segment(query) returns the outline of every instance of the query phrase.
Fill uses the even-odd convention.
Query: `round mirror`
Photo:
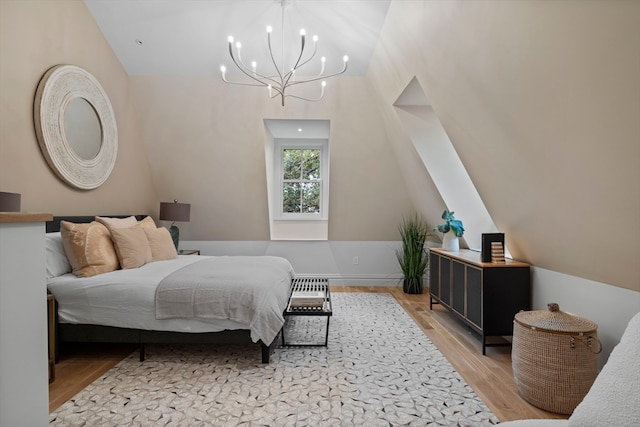
[[[84,160],[90,160],[95,158],[99,152],[102,144],[102,131],[99,118],[93,106],[84,98],[74,98],[69,103],[66,108],[64,115],[64,128],[66,139],[77,156]]]
[[[37,138],[43,154],[52,170],[65,182],[79,189],[94,189],[103,184],[109,176],[114,167],[117,155],[117,130],[114,113],[108,98],[99,82],[89,73],[81,68],[70,65],[57,65],[47,71],[38,85],[34,103],[34,119]]]

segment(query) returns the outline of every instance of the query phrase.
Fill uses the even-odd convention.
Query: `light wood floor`
[[[510,347],[487,347],[486,356],[482,356],[479,337],[441,306],[435,304],[430,311],[428,294],[416,295],[408,295],[403,293],[400,287],[332,287],[331,292],[380,292],[392,294],[411,316],[465,380],[501,421],[530,418],[567,418],[561,415],[550,413],[530,405],[518,395],[513,379],[510,354]],[[53,411],[128,355],[137,350],[137,346],[125,345],[100,345],[92,344],[69,347],[60,355],[60,359],[56,366],[56,380],[49,385],[49,412]]]

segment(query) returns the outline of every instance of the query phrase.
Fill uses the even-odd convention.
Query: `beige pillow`
[[[119,266],[117,256],[112,242],[110,236],[109,230],[103,225],[97,222],[78,224],[65,221],[61,221],[61,234],[64,250],[75,275],[81,277],[88,277],[116,270]]]
[[[148,240],[152,255],[152,260],[155,261],[177,259],[177,252],[170,234],[167,229],[163,227],[157,228],[143,227],[144,232]]]
[[[115,248],[120,265],[124,269],[137,268],[151,261],[152,257],[151,249],[143,228],[138,226],[127,228],[117,228],[111,229],[111,236],[114,242]]]
[[[156,227],[156,225],[154,221],[150,216],[146,216],[145,218],[138,222],[137,221],[138,226],[145,228],[150,228],[155,229]]]
[[[118,228],[128,228],[133,226],[138,223],[135,216],[130,216],[126,218],[122,218],[104,217],[96,216],[95,219],[98,222],[106,226],[110,230]]]

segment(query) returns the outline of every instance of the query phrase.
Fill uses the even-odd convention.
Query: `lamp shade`
[[[18,193],[0,192],[0,212],[19,212],[21,208],[21,194]]]
[[[159,219],[166,221],[190,221],[190,204],[181,203],[175,202],[160,202],[160,208]]]

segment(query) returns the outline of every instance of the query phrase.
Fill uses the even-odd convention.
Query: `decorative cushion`
[[[63,244],[62,237],[60,232],[56,232],[54,233],[46,233],[45,238],[46,260],[46,270],[47,278],[52,278],[71,272],[72,268],[66,255]]]
[[[114,242],[117,255],[121,268],[126,269],[137,268],[147,263],[152,261],[152,254],[150,246],[143,227],[137,226],[126,228],[117,228],[111,229],[111,236]]]
[[[156,225],[154,221],[150,216],[146,216],[145,218],[140,221],[137,222],[137,225],[144,228],[150,228],[155,229]]]
[[[78,224],[65,221],[61,221],[61,227],[60,232],[65,253],[75,275],[81,277],[88,277],[116,270],[119,266],[117,256],[112,242],[110,236],[109,230],[103,225],[95,221],[88,223]]]
[[[169,260],[177,258],[177,252],[170,234],[168,230],[163,227],[155,228],[155,226],[152,228],[144,226],[143,229],[148,240],[152,255],[152,261]]]
[[[96,215],[95,220],[98,222],[106,226],[109,230],[119,228],[128,228],[133,226],[137,224],[138,222],[135,216],[130,216],[126,218],[102,217]]]

